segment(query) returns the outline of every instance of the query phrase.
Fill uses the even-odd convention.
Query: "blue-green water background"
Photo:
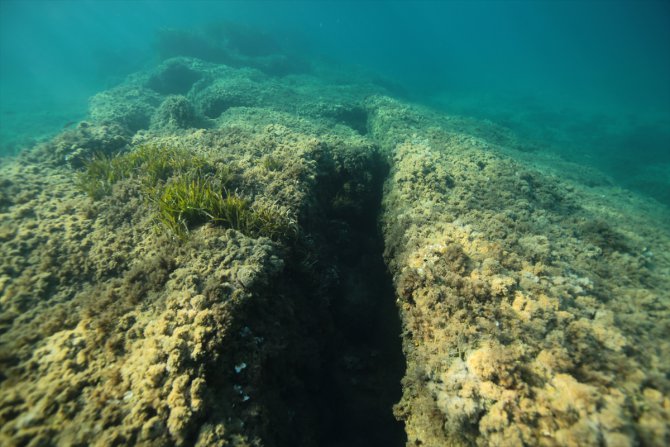
[[[317,2],[44,1],[0,1],[0,154],[13,154],[85,116],[88,97],[121,81],[125,75],[157,62],[156,31],[163,28],[194,28],[220,19],[248,25],[270,33],[283,46],[309,60],[327,60],[339,66],[354,66],[378,73],[408,98],[449,112],[484,118],[509,127],[541,149],[561,154],[564,158],[597,167],[623,185],[670,204],[670,5],[668,1],[591,1],[349,2],[341,1]]]

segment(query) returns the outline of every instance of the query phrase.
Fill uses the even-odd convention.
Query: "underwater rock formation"
[[[432,445],[662,445],[669,439],[667,363],[661,367],[670,352],[666,334],[668,318],[668,234],[663,219],[650,208],[636,208],[633,200],[620,202],[561,179],[538,164],[520,162],[507,151],[477,137],[447,132],[439,117],[426,117],[399,104],[386,99],[373,101],[372,128],[388,141],[383,147],[394,156],[385,191],[383,225],[387,262],[392,272],[403,322],[403,343],[408,369],[403,382],[404,396],[394,411],[405,423],[409,444]],[[410,124],[425,119],[422,129]]]
[[[601,182],[586,185],[582,168],[518,148],[522,144],[501,127],[430,111],[389,97],[383,88],[362,80],[332,84],[302,73],[277,78],[261,70],[181,57],[132,76],[124,84],[92,97],[90,120],[1,165],[0,193],[0,443],[4,445],[404,445],[666,445],[670,440],[670,339],[670,237],[667,210]],[[176,185],[200,199],[177,205],[160,195]],[[178,233],[159,219],[167,206],[180,225]],[[81,179],[105,186],[91,195]],[[237,208],[221,209],[228,198],[239,200]],[[165,156],[141,156],[148,146]]]

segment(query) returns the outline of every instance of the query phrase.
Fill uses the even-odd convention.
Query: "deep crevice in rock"
[[[389,167],[377,155],[366,168],[373,177],[370,190],[350,201],[343,198],[350,182],[362,172],[345,174],[336,169],[321,179],[322,194],[316,207],[320,216],[301,247],[295,249],[295,258],[275,287],[274,294],[288,294],[293,308],[288,310],[278,302],[263,310],[264,314],[254,318],[265,321],[268,328],[274,321],[276,337],[282,337],[287,344],[281,355],[270,355],[264,363],[264,389],[258,394],[266,397],[265,407],[272,410],[267,425],[270,440],[267,445],[366,446],[403,447],[407,441],[403,425],[393,417],[393,405],[399,401],[402,393],[401,384],[405,366],[400,337],[401,329],[392,282],[382,256],[384,245],[378,225],[383,183]]]
[[[365,107],[354,105],[335,105],[322,112],[325,117],[333,120],[338,123],[343,124],[353,129],[362,135],[367,135],[368,131],[368,121],[369,119],[368,112]]]
[[[321,438],[318,444],[324,446],[405,446],[405,435],[402,425],[393,418],[392,408],[401,396],[401,379],[404,374],[404,359],[401,346],[399,316],[396,308],[392,280],[382,259],[383,243],[377,221],[381,200],[383,175],[380,168],[373,195],[375,200],[359,213],[339,214],[331,222],[345,232],[345,236],[332,239],[331,247],[335,254],[340,280],[332,292],[331,313],[334,329],[332,336],[326,343],[319,392],[316,397],[320,403],[319,411],[323,416],[319,432]]]
[[[194,83],[201,79],[202,75],[179,62],[174,61],[166,66],[163,70],[153,75],[147,82],[147,86],[157,92],[163,94],[177,94],[184,95],[190,90]]]

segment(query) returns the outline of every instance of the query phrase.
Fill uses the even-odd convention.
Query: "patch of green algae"
[[[284,239],[297,235],[297,226],[288,213],[284,212],[277,206],[252,206],[249,201],[242,198],[235,194],[228,193],[213,185],[211,180],[202,176],[192,176],[184,175],[174,179],[163,187],[155,188],[151,200],[155,201],[159,221],[167,230],[184,239],[191,227],[206,222],[237,230],[252,236],[264,236],[274,239]]]
[[[253,236],[265,236],[274,239],[287,239],[297,234],[297,224],[287,212],[274,204],[252,206],[249,200],[227,191],[234,179],[231,172],[226,165],[213,166],[204,158],[181,148],[174,148],[153,143],[145,143],[128,153],[112,156],[100,153],[84,164],[84,170],[77,175],[77,186],[95,200],[111,194],[114,185],[120,181],[133,178],[140,184],[145,198],[152,206],[158,223],[170,233],[182,239],[188,235],[190,229],[201,224],[208,223],[234,229]]]
[[[85,192],[93,199],[99,199],[111,193],[113,185],[124,179],[135,177],[147,188],[153,188],[160,182],[165,180],[174,175],[203,171],[208,167],[205,159],[194,155],[186,150],[148,143],[141,145],[131,152],[115,155],[110,155],[100,152],[96,153],[91,159],[85,162],[83,171],[77,174],[77,183],[80,189]]]

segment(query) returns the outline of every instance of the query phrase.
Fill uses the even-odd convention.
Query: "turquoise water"
[[[237,28],[238,50],[249,53],[278,52],[292,54],[291,64],[273,74],[279,76],[325,64],[370,73],[399,96],[450,112],[486,119],[513,129],[535,149],[553,151],[571,160],[597,167],[623,185],[670,204],[670,4],[666,1],[561,1],[532,2],[516,1],[432,2],[231,2],[127,1],[0,1],[0,154],[14,154],[86,117],[88,97],[121,81],[129,73],[154,64],[164,57],[184,52],[203,57],[217,57],[211,52],[166,40],[165,29],[190,30]]]

